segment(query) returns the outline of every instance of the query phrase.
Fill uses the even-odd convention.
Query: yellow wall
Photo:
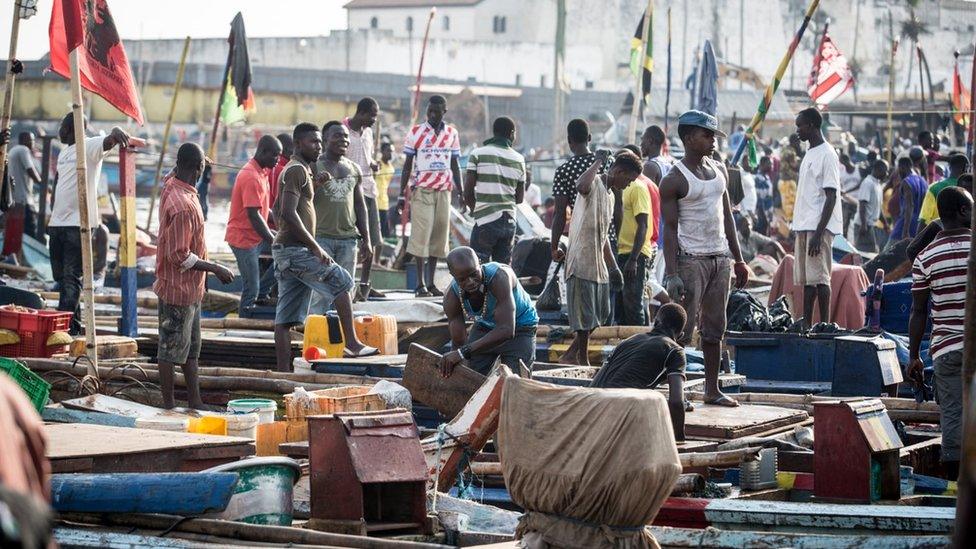
[[[249,124],[273,126],[288,126],[307,121],[317,124],[351,115],[355,109],[355,104],[323,97],[289,94],[259,93],[256,98],[257,110],[249,118]],[[13,114],[14,119],[57,120],[69,112],[71,103],[69,86],[66,81],[50,80],[18,80],[15,88]],[[174,124],[210,124],[214,116],[218,94],[217,90],[183,89],[180,93],[174,115]],[[164,123],[169,112],[173,92],[171,86],[149,85],[142,92],[143,107],[148,123]],[[91,101],[91,118],[95,121],[124,121],[125,117],[105,101],[86,93],[85,101]]]

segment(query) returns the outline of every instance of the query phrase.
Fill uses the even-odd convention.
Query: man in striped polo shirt
[[[451,193],[456,187],[460,195],[461,180],[459,163],[460,145],[458,131],[443,120],[447,110],[446,99],[439,95],[433,95],[427,102],[427,122],[412,127],[406,138],[403,150],[405,158],[402,170],[399,207],[402,208],[407,188],[411,190],[410,203],[411,232],[405,251],[416,258],[418,285],[415,292],[418,297],[443,296],[442,292],[434,286],[437,259],[447,257],[449,243],[451,199]]]
[[[909,327],[909,363],[908,377],[918,384],[922,381],[923,364],[920,358],[920,347],[929,317],[929,299],[931,303],[932,330],[929,352],[933,362],[935,391],[940,408],[940,420],[943,435],[942,448],[942,461],[950,478],[957,477],[960,455],[962,418],[962,358],[968,257],[972,235],[970,228],[973,199],[968,192],[958,187],[949,187],[942,190],[937,198],[937,206],[944,230],[916,257],[913,265],[912,306]]]
[[[516,125],[510,117],[498,117],[493,124],[493,136],[469,155],[463,193],[464,202],[473,213],[475,224],[471,234],[470,245],[482,263],[492,261],[509,265],[515,234],[515,206],[523,201],[526,182],[526,169],[523,156],[512,148],[516,135]]]

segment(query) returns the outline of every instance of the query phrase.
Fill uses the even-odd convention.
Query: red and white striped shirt
[[[169,305],[188,306],[202,301],[205,291],[206,272],[191,269],[199,261],[208,259],[204,235],[204,219],[196,188],[174,177],[170,177],[164,184],[160,197],[159,214],[159,226],[156,261],[156,280],[152,288],[161,301]]]
[[[967,266],[972,232],[967,227],[941,232],[917,257],[913,266],[913,291],[930,290],[932,331],[929,353],[932,359],[949,352],[963,349],[963,342],[967,273]]]
[[[406,137],[403,151],[405,155],[414,157],[412,178],[409,185],[428,189],[449,191],[453,189],[453,178],[451,168],[451,160],[460,156],[460,144],[458,131],[453,127],[443,122],[440,130],[436,130],[427,122],[413,127]]]

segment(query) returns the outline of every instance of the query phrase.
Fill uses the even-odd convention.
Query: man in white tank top
[[[731,274],[734,269],[737,288],[742,288],[748,281],[750,272],[740,253],[727,187],[728,176],[725,167],[710,158],[715,149],[715,135],[726,137],[718,128],[717,118],[704,112],[692,110],[681,115],[678,120],[678,134],[684,146],[685,155],[662,180],[660,185],[662,216],[664,220],[663,243],[665,266],[664,284],[671,298],[682,305],[688,313],[688,319],[679,344],[688,345],[697,326],[700,330],[705,369],[704,403],[733,407],[738,406],[738,402],[721,392],[718,385],[721,345],[726,327],[726,308],[730,287]]]
[[[658,125],[652,125],[647,127],[642,136],[640,145],[641,153],[644,159],[643,174],[653,181],[655,184],[660,185],[661,181],[668,174],[674,163],[669,159],[663,156],[662,151],[666,136],[663,130]]]

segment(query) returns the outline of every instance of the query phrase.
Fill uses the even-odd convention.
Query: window
[[[373,29],[377,29],[378,27],[378,18],[376,17],[372,17],[370,21],[370,28]]]
[[[506,33],[506,16],[493,16],[493,33],[497,34]]]
[[[414,27],[413,24],[413,20],[412,16],[408,16],[406,19],[406,29],[408,32],[412,32]]]
[[[444,31],[450,31],[450,20],[449,16],[444,16],[442,20],[442,26]]]

